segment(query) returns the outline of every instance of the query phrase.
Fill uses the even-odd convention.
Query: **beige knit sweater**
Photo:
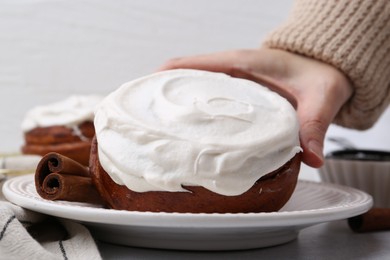
[[[344,73],[352,81],[354,88],[354,93],[350,100],[340,110],[335,120],[336,123],[349,128],[366,129],[372,126],[377,120],[383,111],[388,107],[390,100],[390,0],[297,0],[289,17],[286,22],[267,37],[264,43],[268,47],[281,49],[297,53],[320,60],[334,66]]]

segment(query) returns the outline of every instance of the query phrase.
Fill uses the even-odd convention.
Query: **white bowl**
[[[324,166],[319,169],[320,177],[323,182],[333,183],[353,187],[364,191],[372,196],[374,200],[374,207],[385,208],[390,208],[390,152],[383,151],[363,150],[341,150],[330,153],[326,156]]]

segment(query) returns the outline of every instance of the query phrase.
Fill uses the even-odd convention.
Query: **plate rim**
[[[10,185],[15,182],[20,182],[28,184],[33,181],[33,174],[29,174],[12,178],[6,181],[3,185],[3,193],[5,198],[9,201],[15,204],[30,210],[57,217],[74,220],[80,222],[93,224],[151,227],[181,228],[185,227],[218,228],[229,226],[229,228],[246,228],[255,227],[259,228],[268,227],[308,226],[325,222],[343,219],[361,214],[367,211],[372,207],[373,201],[371,195],[357,189],[341,185],[302,180],[297,180],[302,185],[320,186],[324,189],[330,189],[342,193],[347,193],[361,196],[361,200],[357,202],[353,201],[342,206],[303,210],[275,212],[251,213],[192,213],[140,212],[99,208],[93,206],[85,203],[79,203],[63,204],[53,201],[47,201],[39,197],[27,196],[17,193],[10,188]],[[75,208],[79,210],[74,212]],[[158,217],[158,221],[154,220]]]

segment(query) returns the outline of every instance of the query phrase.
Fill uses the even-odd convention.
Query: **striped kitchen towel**
[[[5,201],[0,201],[0,259],[67,259],[102,259],[95,242],[87,228],[80,224],[69,220],[59,219],[25,209]]]

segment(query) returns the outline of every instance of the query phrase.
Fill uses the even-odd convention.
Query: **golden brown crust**
[[[215,193],[199,186],[185,186],[183,187],[191,192],[145,192],[141,193],[132,191],[125,186],[116,184],[104,170],[99,162],[97,149],[97,142],[95,138],[92,142],[90,161],[90,172],[95,185],[102,197],[110,208],[121,210],[138,211],[165,212],[196,213],[236,213],[259,212],[270,212],[279,210],[288,200],[291,196],[296,186],[302,156],[298,154],[286,164],[277,170],[263,177],[255,183],[253,187],[246,192],[238,196],[226,196]]]
[[[92,121],[88,121],[79,125],[78,128],[79,132],[74,131],[73,129],[65,126],[38,127],[26,133],[25,134],[25,144],[22,148],[22,153],[27,154],[35,154],[43,156],[50,152],[56,152],[66,156],[83,164],[88,166],[91,143],[91,141],[94,135],[94,126]]]
[[[76,133],[73,129],[65,126],[61,126],[39,127],[35,128],[25,133],[24,135],[26,144],[29,145],[37,144],[41,145],[58,144],[74,142],[82,141],[82,139],[91,141],[94,135],[94,127],[93,122],[89,121],[79,124],[78,128],[80,132]]]
[[[89,161],[89,157],[91,145],[89,142],[83,142],[79,142],[67,143],[62,144],[46,145],[24,145],[22,148],[22,153],[27,154],[34,154],[43,156],[50,152],[56,152],[63,155],[68,157],[84,165],[88,165]]]
[[[35,128],[24,134],[26,144],[31,145],[45,145],[62,143],[66,143],[80,141],[79,137],[73,134],[73,129],[62,126],[51,126],[49,127],[39,127]]]
[[[92,140],[95,134],[94,123],[91,121],[88,121],[81,123],[78,127],[82,136],[83,136],[88,139]]]

